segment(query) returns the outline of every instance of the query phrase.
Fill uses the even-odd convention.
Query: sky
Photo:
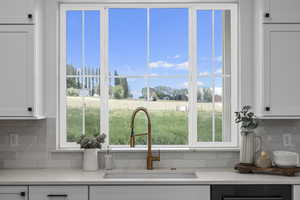
[[[114,8],[109,10],[109,38],[108,42],[109,46],[108,52],[109,70],[112,75],[116,70],[119,75],[138,76],[142,76],[146,74],[155,75],[178,75],[183,77],[170,79],[154,78],[147,81],[142,78],[127,78],[129,87],[134,96],[140,96],[142,88],[147,86],[152,87],[160,85],[168,86],[174,88],[183,88],[187,87],[188,63],[188,9],[184,8],[157,8],[149,9],[149,19],[147,19],[147,9],[142,8],[136,9],[120,9]],[[90,11],[67,11],[67,63],[79,68],[84,65],[92,69],[99,69],[100,63],[100,11],[88,10]],[[207,75],[212,73],[212,11],[199,10],[197,13],[197,47],[198,45],[197,66],[199,75]],[[220,73],[222,65],[222,11],[215,11],[214,36],[215,43],[214,47],[215,61],[215,72]],[[199,87],[212,87],[212,82],[210,78],[199,77],[198,83]],[[220,93],[222,81],[219,77],[216,81],[216,91]],[[147,21],[149,22],[149,34],[148,36]],[[81,39],[84,35],[84,41]]]

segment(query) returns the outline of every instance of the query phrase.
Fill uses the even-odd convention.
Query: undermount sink
[[[197,178],[197,176],[195,172],[106,172],[104,176],[105,179],[193,179]]]

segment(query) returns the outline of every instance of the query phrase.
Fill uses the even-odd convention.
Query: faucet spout
[[[160,153],[158,156],[154,157],[152,154],[152,140],[151,123],[150,116],[146,108],[142,107],[138,107],[133,113],[131,119],[131,128],[130,143],[130,147],[135,147],[135,137],[138,136],[147,136],[147,169],[149,170],[153,169],[153,161],[160,161]],[[147,133],[135,134],[134,131],[134,121],[137,113],[141,111],[143,111],[145,114],[147,118],[148,125],[147,129]]]

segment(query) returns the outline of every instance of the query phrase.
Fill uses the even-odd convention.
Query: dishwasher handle
[[[223,200],[284,200],[284,198],[282,197],[223,197]]]
[[[65,198],[69,196],[66,194],[48,194],[47,197],[64,197]]]

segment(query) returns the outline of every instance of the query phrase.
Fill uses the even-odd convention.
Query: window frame
[[[231,16],[231,42],[230,46],[231,50],[231,85],[230,89],[231,95],[231,119],[234,119],[234,112],[239,108],[238,81],[238,13],[236,4],[219,3],[217,4],[206,3],[192,4],[179,4],[181,3],[171,4],[166,3],[158,4],[141,4],[137,3],[129,4],[60,4],[59,29],[59,65],[58,74],[59,78],[58,89],[59,93],[58,104],[58,122],[57,147],[60,149],[78,149],[80,146],[74,142],[67,142],[66,115],[66,62],[66,10],[100,10],[100,89],[100,133],[107,133],[106,145],[109,145],[109,107],[108,103],[109,97],[109,88],[108,81],[109,77],[108,60],[108,53],[102,49],[108,49],[108,8],[187,8],[189,13],[188,36],[188,58],[189,68],[187,76],[189,97],[187,104],[189,112],[187,114],[188,138],[188,145],[153,145],[154,148],[176,149],[183,148],[201,148],[206,149],[215,148],[238,148],[239,144],[238,127],[233,121],[224,123],[230,123],[231,131],[231,142],[197,142],[197,111],[190,112],[192,110],[197,110],[197,84],[190,83],[196,83],[199,77],[197,73],[197,10],[230,10]],[[128,149],[128,145],[110,145],[111,148],[122,149]],[[147,148],[143,145],[137,145],[136,149],[142,149]],[[164,76],[157,76],[158,79]],[[168,78],[177,78],[172,76]]]

